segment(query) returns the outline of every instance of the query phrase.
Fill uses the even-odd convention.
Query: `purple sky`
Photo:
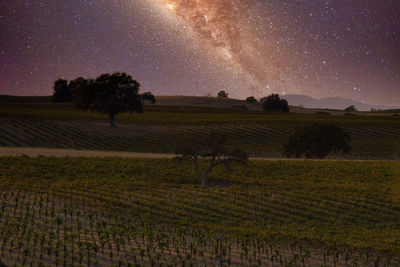
[[[164,95],[203,95],[224,90],[232,97],[241,98],[252,95],[259,97],[275,92],[305,94],[315,97],[340,96],[375,104],[400,105],[400,0],[366,0],[362,1],[346,0],[290,0],[201,0],[64,0],[40,1],[3,0],[0,4],[0,94],[27,95],[51,95],[53,82],[59,78],[74,79],[80,76],[94,78],[102,73],[119,71],[129,73],[142,84],[142,90]]]

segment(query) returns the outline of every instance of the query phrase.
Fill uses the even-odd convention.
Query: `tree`
[[[218,97],[223,98],[227,98],[228,97],[228,93],[225,92],[225,91],[221,91],[218,93]]]
[[[193,162],[195,169],[201,180],[201,186],[207,186],[207,177],[216,166],[223,165],[228,171],[232,171],[232,164],[244,164],[248,162],[248,157],[247,153],[237,150],[228,150],[226,137],[215,133],[210,133],[202,136],[195,136],[187,140],[183,141],[181,145],[175,151],[178,156],[174,159],[179,161],[188,160]],[[199,160],[204,159],[207,163],[206,169],[202,170]]]
[[[252,96],[248,97],[247,97],[245,101],[247,103],[254,103],[258,102],[256,98]]]
[[[298,158],[304,156],[307,158],[323,158],[331,152],[336,152],[341,151],[344,153],[349,153],[351,149],[348,143],[350,136],[340,128],[334,125],[328,124],[316,123],[309,126],[297,129],[289,138],[284,147],[284,154],[288,157],[296,157]]]
[[[80,108],[86,110],[88,110],[91,104],[92,98],[93,100],[91,87],[94,82],[92,79],[85,79],[82,77],[80,77],[72,81],[70,81],[69,86],[70,87],[74,97],[74,103],[75,107]]]
[[[274,111],[289,112],[289,108],[287,100],[283,99],[280,98],[279,94],[272,94],[259,100],[261,101],[259,102],[263,103],[263,109],[266,111]]]
[[[356,107],[353,105],[350,106],[346,108],[345,107],[345,111],[349,112],[353,112],[357,111]]]
[[[149,101],[149,102],[154,104],[156,101],[155,97],[154,96],[151,92],[146,92],[142,94],[141,95],[142,104],[145,101]]]
[[[63,79],[57,79],[59,80],[55,81],[53,89],[54,89],[53,97],[52,101],[57,103],[68,102],[72,102],[73,100],[73,94],[68,84],[68,81]]]
[[[103,74],[94,80],[90,79],[88,80],[81,78],[72,81],[70,87],[73,88],[75,107],[85,110],[90,110],[102,113],[107,113],[109,116],[111,126],[115,128],[115,116],[122,112],[139,113],[143,113],[143,105],[145,100],[151,101],[151,103],[155,103],[155,97],[149,92],[143,94],[139,94],[140,84],[129,75],[125,73],[115,73],[113,74]]]

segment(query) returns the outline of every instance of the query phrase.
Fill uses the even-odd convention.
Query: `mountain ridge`
[[[334,109],[343,110],[349,106],[354,105],[357,110],[364,111],[369,111],[372,109],[380,110],[399,109],[400,107],[400,103],[398,106],[392,105],[377,105],[364,103],[360,101],[348,99],[341,97],[336,97],[314,98],[308,95],[296,94],[288,94],[281,97],[287,100],[291,106],[301,106],[307,108],[330,109]]]

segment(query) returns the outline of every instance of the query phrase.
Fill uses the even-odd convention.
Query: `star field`
[[[0,94],[27,95],[50,95],[53,83],[57,78],[74,79],[80,76],[88,78],[97,76],[103,73],[119,71],[131,74],[142,84],[142,90],[164,95],[203,95],[224,90],[232,97],[242,98],[252,95],[259,97],[275,92],[282,94],[304,94],[316,97],[339,96],[363,101],[367,103],[400,105],[400,2],[396,0],[368,0],[362,1],[340,0],[291,1],[269,0],[107,0],[40,1],[5,0],[0,3]]]

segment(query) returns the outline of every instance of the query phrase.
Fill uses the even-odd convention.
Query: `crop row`
[[[231,144],[248,152],[253,156],[266,157],[281,157],[284,142],[297,126],[285,123],[245,124],[195,125],[136,125],[128,124],[114,129],[98,122],[91,122],[61,121],[45,119],[27,119],[8,117],[0,117],[0,145],[5,146],[66,148],[92,150],[104,150],[161,153],[173,153],[181,140],[208,131],[218,132],[225,135]],[[400,134],[400,127],[389,126],[385,127],[380,127],[365,126],[350,127],[346,128],[352,139],[351,144],[353,151],[349,157],[367,159],[400,159],[400,142],[398,138]]]
[[[116,265],[122,266],[167,264],[173,266],[199,265],[204,266],[211,265],[236,266],[249,265],[294,266],[319,265],[326,266],[368,264],[394,266],[400,262],[393,256],[376,254],[372,252],[362,252],[336,247],[314,246],[305,242],[280,242],[272,239],[245,235],[228,236],[220,232],[212,232],[196,227],[173,227],[161,224],[149,224],[135,216],[112,212],[112,209],[102,206],[102,200],[90,201],[84,198],[78,199],[65,196],[61,192],[39,193],[17,190],[0,190],[0,226],[0,254],[4,264],[31,265],[45,266],[50,265],[60,266],[75,265],[99,266]]]
[[[400,252],[398,240],[400,235],[399,163],[394,161],[344,161],[254,161],[249,165],[235,168],[234,173],[228,174],[217,167],[208,179],[212,187],[204,188],[197,185],[195,173],[189,162],[178,164],[166,159],[160,160],[107,158],[103,159],[69,158],[30,158],[25,156],[0,158],[0,239],[1,257],[9,264],[80,265],[139,264],[145,265],[167,263],[183,264],[216,265],[222,260],[232,265],[269,264],[278,266],[291,263],[298,266],[307,263],[311,265],[343,265],[353,262],[359,264],[396,265]]]

